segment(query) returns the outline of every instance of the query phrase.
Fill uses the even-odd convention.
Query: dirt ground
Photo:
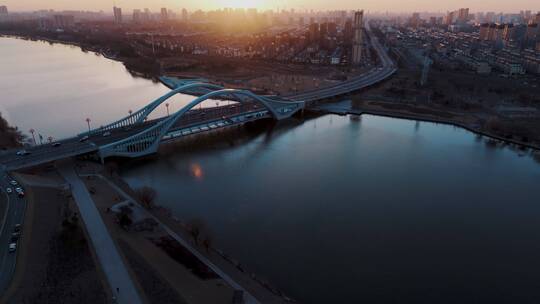
[[[6,303],[70,303],[79,304],[108,303],[109,296],[104,284],[103,277],[94,260],[89,243],[77,214],[77,210],[73,202],[65,193],[56,188],[35,187],[26,187],[28,205],[26,219],[23,230],[23,236],[19,254],[20,258],[14,278],[14,282],[6,294],[8,298]]]
[[[316,66],[310,65],[273,63],[241,60],[230,58],[222,58],[218,60],[214,58],[201,56],[185,56],[181,58],[171,58],[161,59],[162,64],[165,68],[167,76],[187,78],[204,78],[231,88],[246,88],[250,90],[267,94],[290,94],[329,86],[365,71],[368,68],[359,68],[353,69],[336,66]]]

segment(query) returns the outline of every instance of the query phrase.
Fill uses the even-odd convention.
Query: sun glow
[[[262,9],[266,8],[266,1],[264,0],[224,0],[226,1],[222,1],[223,7],[234,8],[242,8],[246,9],[251,8]]]

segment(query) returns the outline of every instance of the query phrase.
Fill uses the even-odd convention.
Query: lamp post
[[[38,145],[37,144],[35,137],[35,131],[34,129],[30,129],[29,132],[32,134],[34,145]]]
[[[90,118],[86,118],[86,120],[88,127],[88,131],[90,132],[91,131],[90,126],[91,119]]]

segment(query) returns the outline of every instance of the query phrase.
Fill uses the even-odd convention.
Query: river
[[[540,303],[540,190],[540,165],[528,152],[490,143],[487,139],[453,126],[365,115],[360,118],[328,115],[321,117],[226,131],[162,149],[157,156],[146,160],[125,162],[121,170],[123,176],[133,187],[152,186],[158,191],[157,203],[170,208],[175,216],[185,221],[197,220],[205,225],[214,245],[238,260],[249,270],[265,278],[288,295],[303,303]],[[131,108],[136,109],[167,90],[162,86],[140,78],[134,78],[118,63],[70,47],[0,38],[0,59],[4,65],[5,42],[19,56],[7,64],[20,63],[24,69],[14,68],[9,75],[0,69],[0,88],[5,93],[0,106],[11,121],[25,129],[35,126],[57,136],[66,136],[85,127],[84,117],[93,115],[101,123],[117,118]],[[32,58],[32,64],[24,62],[23,58]]]

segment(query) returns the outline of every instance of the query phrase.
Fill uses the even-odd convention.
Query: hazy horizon
[[[115,4],[128,12],[136,8],[148,8],[153,11],[158,11],[162,6],[174,10],[184,8],[192,10],[198,9],[207,10],[229,7],[257,8],[261,10],[272,9],[293,9],[300,11],[312,9],[316,10],[361,9],[382,12],[386,11],[399,13],[415,11],[426,12],[443,12],[455,10],[461,7],[467,7],[474,11],[489,11],[511,13],[516,13],[522,10],[540,11],[540,1],[536,0],[497,1],[493,0],[480,0],[473,3],[466,0],[455,0],[444,3],[427,0],[409,0],[405,1],[387,0],[366,0],[359,2],[351,0],[341,0],[329,2],[322,0],[313,0],[309,1],[303,0],[277,1],[255,0],[226,0],[222,1],[210,0],[193,1],[165,0],[152,1],[146,0],[82,0],[78,1],[66,0],[52,0],[44,2],[43,0],[0,0],[0,5],[6,5],[10,11],[33,11],[42,9],[71,10],[110,11]]]

